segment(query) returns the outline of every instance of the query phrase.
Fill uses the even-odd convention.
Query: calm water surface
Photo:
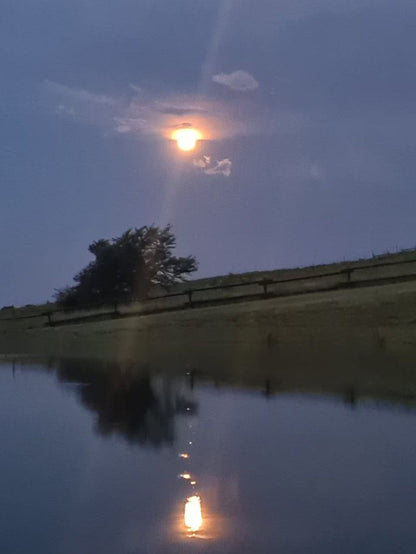
[[[416,552],[415,510],[416,412],[411,405],[380,403],[374,400],[356,401],[353,390],[337,395],[291,394],[257,390],[222,385],[193,374],[170,376],[144,374],[132,368],[102,368],[85,363],[24,364],[11,361],[0,366],[1,452],[0,553],[117,554],[202,552],[213,553],[367,553]]]

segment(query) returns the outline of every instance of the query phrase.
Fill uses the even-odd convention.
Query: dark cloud
[[[163,107],[156,109],[156,111],[162,114],[181,116],[187,115],[198,114],[206,114],[207,112],[208,111],[200,108],[183,108],[173,107],[167,106],[169,107]]]

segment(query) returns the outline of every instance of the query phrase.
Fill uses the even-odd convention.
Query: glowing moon
[[[194,149],[197,142],[201,137],[200,133],[196,130],[192,128],[182,128],[177,130],[173,133],[172,137],[177,143],[178,148],[184,151],[190,151]]]

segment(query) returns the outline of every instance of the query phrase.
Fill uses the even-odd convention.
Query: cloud
[[[48,100],[48,104],[52,103],[55,105],[54,112],[62,117],[69,117],[74,120],[81,123],[85,123],[100,127],[106,132],[113,127],[113,119],[122,107],[119,100],[108,95],[93,92],[80,88],[73,87],[50,81],[43,82],[43,91]]]
[[[156,105],[155,110],[161,114],[181,116],[196,114],[206,114],[207,110],[203,108],[198,107],[184,106],[175,106],[173,105],[161,104],[159,108]]]
[[[204,174],[209,175],[222,175],[228,177],[231,175],[232,166],[232,162],[229,158],[225,158],[212,164],[211,161],[211,157],[205,155],[200,159],[196,159],[192,161],[194,166],[202,169]]]
[[[138,135],[149,135],[170,138],[175,129],[186,126],[195,128],[199,130],[204,140],[219,140],[248,135],[255,133],[256,125],[253,121],[252,107],[242,103],[237,106],[233,103],[203,96],[187,95],[174,95],[170,97],[155,99],[141,95],[133,98],[128,105],[124,107],[114,119],[116,132]]]
[[[75,111],[72,107],[64,105],[65,104],[59,104],[56,109],[56,113],[61,114],[63,114],[71,116],[76,116]]]
[[[310,176],[314,181],[318,181],[322,180],[324,174],[322,169],[318,164],[314,163],[310,166]]]
[[[231,159],[225,158],[222,160],[218,161],[214,167],[205,169],[204,172],[207,175],[219,175],[221,174],[227,177],[231,176],[232,164]]]
[[[81,88],[76,88],[46,80],[45,83],[45,87],[50,91],[62,97],[78,103],[88,103],[98,105],[110,106],[115,104],[116,100],[107,95],[101,94],[93,93]]]
[[[248,91],[254,90],[258,88],[259,84],[255,78],[249,73],[243,70],[237,70],[228,74],[224,73],[217,74],[212,77],[212,80],[217,83],[228,87],[234,90],[243,92]]]
[[[200,159],[197,159],[193,160],[193,165],[200,168],[205,168],[211,164],[211,158],[210,156],[202,155],[204,156]]]
[[[54,112],[63,117],[69,117],[81,123],[86,123],[100,127],[106,134],[110,132],[143,138],[170,139],[174,130],[185,125],[195,127],[202,134],[202,140],[226,140],[236,137],[279,134],[284,137],[297,131],[303,122],[300,114],[286,110],[272,109],[266,110],[251,97],[242,97],[238,101],[192,94],[178,94],[162,95],[134,86],[129,86],[128,91],[118,96],[110,96],[45,80],[43,90],[48,98],[48,106],[52,103]]]

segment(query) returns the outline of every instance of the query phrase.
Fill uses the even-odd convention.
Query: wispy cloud
[[[229,177],[231,174],[232,167],[232,163],[230,159],[226,158],[222,160],[218,161],[214,167],[208,168],[203,171],[207,175],[225,175],[223,176]]]
[[[254,90],[258,88],[259,84],[255,78],[251,74],[246,71],[242,70],[237,70],[230,73],[223,73],[217,74],[212,77],[212,80],[217,83],[223,85],[232,89],[232,90],[244,92]]]
[[[207,110],[201,107],[195,106],[189,106],[173,105],[166,103],[160,102],[155,105],[155,110],[160,113],[163,114],[181,116],[197,114],[208,114]]]
[[[115,118],[115,131],[122,133],[130,133],[138,135],[152,135],[170,138],[174,129],[185,126],[194,127],[200,131],[204,140],[220,140],[242,135],[251,134],[253,129],[252,118],[248,112],[246,119],[242,116],[244,106],[237,107],[232,103],[202,96],[186,95],[178,95],[160,99],[149,98],[144,95],[139,95],[131,99],[130,103]]]
[[[202,169],[204,174],[209,175],[222,175],[228,177],[231,175],[232,169],[232,162],[229,158],[225,158],[214,163],[211,162],[211,157],[205,155],[199,159],[193,160],[193,164],[194,166]]]
[[[77,121],[94,125],[101,127],[107,131],[113,127],[113,119],[121,108],[121,104],[119,100],[108,95],[89,91],[85,89],[73,87],[50,81],[45,81],[43,85],[43,89],[46,94],[49,103],[54,104],[54,108],[55,113],[61,116],[68,117]]]
[[[52,92],[64,98],[80,103],[88,103],[98,105],[110,106],[115,104],[117,102],[110,96],[91,92],[81,88],[72,87],[47,80],[45,82],[45,87]]]
[[[194,159],[193,161],[193,165],[196,167],[201,168],[205,168],[211,164],[211,157],[209,156],[203,155],[201,159]]]
[[[207,126],[214,116],[215,108],[212,101],[194,97],[190,95],[163,99],[148,98],[145,94],[134,96],[115,119],[115,131],[122,133],[142,134],[169,137],[174,129],[180,126],[187,126],[202,127]]]
[[[75,116],[76,114],[74,108],[71,107],[64,104],[59,104],[56,108],[56,113],[71,116]]]
[[[48,102],[54,104],[54,111],[63,117],[70,117],[79,121],[100,126],[104,131],[141,137],[154,137],[164,139],[170,139],[174,130],[184,126],[193,126],[199,130],[204,140],[224,140],[236,137],[266,134],[278,134],[285,135],[298,129],[302,120],[298,113],[275,110],[267,112],[251,98],[241,98],[237,101],[199,95],[182,94],[158,95],[136,86],[129,86],[125,94],[117,97],[73,87],[45,80],[44,89],[48,96]],[[217,74],[218,81],[233,87],[237,90],[248,90],[255,85],[250,81],[255,79],[245,72],[237,71],[220,78]],[[241,73],[247,77],[241,79]]]

